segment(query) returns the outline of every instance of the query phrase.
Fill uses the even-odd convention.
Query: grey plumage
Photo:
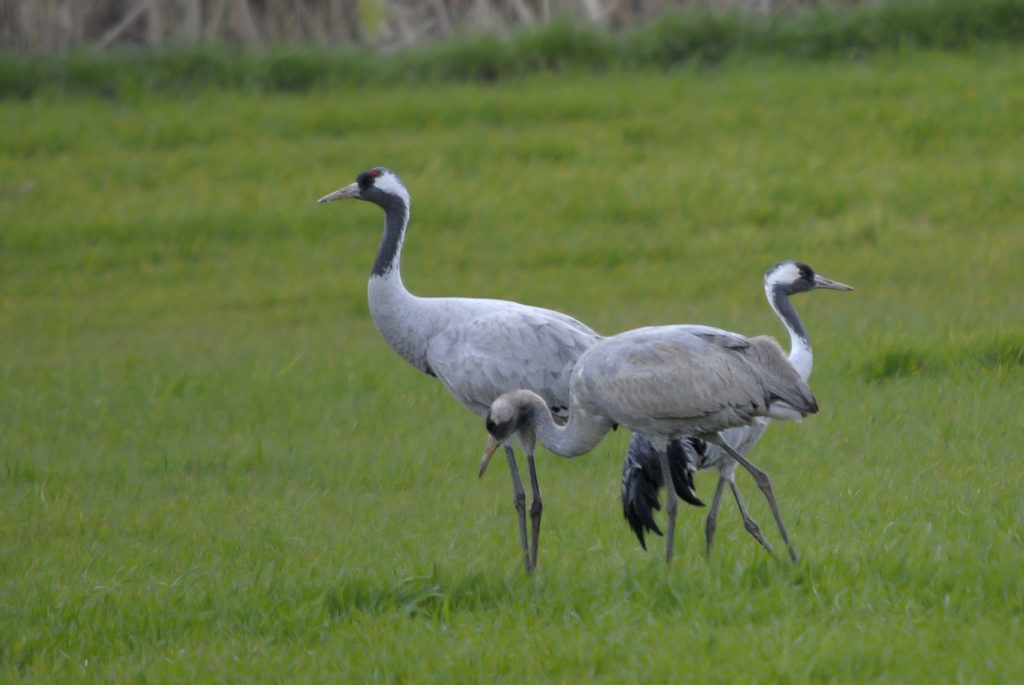
[[[805,264],[790,260],[777,263],[766,272],[764,280],[767,299],[790,334],[791,348],[787,361],[805,382],[809,379],[814,362],[808,335],[789,299],[792,294],[818,289],[849,291],[851,287],[816,274]],[[719,479],[705,523],[706,551],[710,553],[717,524],[717,515],[724,487],[728,484],[737,503],[746,530],[769,551],[773,549],[764,537],[759,525],[749,514],[736,484],[734,475],[738,462],[722,447],[692,438],[684,441],[685,456],[669,455],[670,478],[675,487],[684,486],[693,464],[700,470],[715,467],[719,472]],[[624,515],[645,549],[644,532],[661,533],[651,513],[658,508],[658,491],[668,479],[664,476],[660,460],[652,456],[652,447],[643,436],[633,435],[624,463],[621,494]],[[723,431],[722,438],[737,454],[746,455],[763,434],[770,422],[762,417],[748,425]],[[791,558],[795,561],[797,557],[785,527],[767,474],[752,465],[748,468],[765,495]]]
[[[578,322],[553,322],[549,313],[525,309],[503,310],[451,324],[433,337],[428,346],[427,357],[438,378],[460,403],[483,417],[495,397],[505,390],[526,387],[536,391],[555,412],[562,415],[568,404],[569,377],[576,358],[598,337],[590,330],[577,328]]]
[[[687,437],[699,438],[731,450],[720,438],[720,432],[731,427],[748,425],[764,417],[797,420],[818,410],[813,394],[773,339],[765,337],[750,338],[706,326],[677,325],[641,328],[609,337],[594,344],[577,359],[570,382],[569,418],[565,426],[559,426],[541,398],[527,389],[504,394],[494,401],[486,419],[490,436],[480,471],[498,446],[517,435],[523,444],[538,438],[550,451],[569,457],[580,455],[596,446],[612,426],[619,423],[647,439],[658,453],[665,481],[670,478],[667,451],[671,441]],[[669,516],[665,559],[671,560],[677,502],[675,489],[668,488],[666,508]],[[732,455],[743,464],[741,455]]]
[[[643,435],[690,436],[716,433],[728,427],[744,425],[757,416],[784,415],[791,406],[797,414],[816,413],[817,406],[809,389],[795,373],[776,342],[769,337],[745,338],[720,332],[696,331],[686,326],[661,326],[638,329],[608,338],[581,355],[574,376],[573,392],[582,395],[603,415],[629,418],[620,422]]]
[[[385,212],[385,226],[367,286],[371,316],[382,338],[395,352],[418,370],[439,379],[462,405],[483,416],[494,399],[503,392],[517,388],[529,388],[537,392],[555,415],[564,420],[569,400],[569,377],[573,364],[580,353],[601,338],[596,332],[577,320],[559,312],[503,300],[458,297],[422,298],[409,293],[402,283],[400,261],[410,214],[411,198],[403,181],[391,169],[376,167],[359,174],[355,182],[320,198],[319,203],[355,198],[379,205]],[[536,565],[541,516],[543,507],[532,449],[526,454],[532,491],[530,513],[532,528],[528,538],[525,520],[525,496],[511,444],[505,450],[511,476],[525,566],[530,573]],[[680,484],[679,495],[692,504],[702,504],[692,490],[692,477],[687,474],[689,486]]]
[[[517,388],[531,388],[552,411],[562,415],[569,402],[569,376],[576,358],[600,338],[597,333],[576,319],[555,311],[502,300],[470,298],[422,298],[408,292],[402,282],[400,268],[401,251],[409,219],[411,199],[405,185],[394,172],[381,166],[359,174],[357,181],[321,198],[320,203],[353,198],[375,203],[385,211],[385,228],[367,287],[371,315],[382,338],[400,356],[422,372],[437,377],[461,404],[482,417],[499,394]],[[527,454],[533,498],[531,503],[532,539],[527,537],[525,517],[525,495],[511,445],[505,448],[512,478],[524,563],[529,573],[535,568],[542,507],[532,449]]]

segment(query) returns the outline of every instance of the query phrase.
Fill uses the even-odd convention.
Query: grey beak
[[[500,443],[491,436],[489,434],[485,449],[485,451],[478,472],[478,477],[482,478],[492,457],[494,452],[500,447]]]
[[[837,290],[842,291],[854,291],[853,287],[837,281],[832,280],[816,274],[814,283],[816,288]]]
[[[318,200],[318,203],[331,202],[340,200],[360,197],[360,189],[358,183],[353,183],[326,195],[322,197]]]

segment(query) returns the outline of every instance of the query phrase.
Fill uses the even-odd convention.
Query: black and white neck
[[[807,266],[791,261],[778,263],[766,273],[764,281],[766,296],[770,305],[789,333],[791,346],[788,360],[805,381],[809,378],[813,365],[813,353],[808,334],[790,299],[791,294],[804,291],[805,279],[800,267]]]
[[[813,353],[807,331],[789,298],[794,294],[819,289],[827,289],[845,291],[853,291],[852,287],[816,274],[811,267],[803,263],[791,260],[787,260],[776,264],[766,272],[764,280],[766,296],[771,306],[789,333],[791,342],[791,347],[788,360],[805,382],[809,379],[813,365]]]
[[[385,212],[385,227],[370,277],[393,278],[401,281],[400,269],[401,253],[410,216],[411,198],[402,181],[392,173],[386,171],[377,178],[371,191],[363,193],[363,198],[379,205]]]

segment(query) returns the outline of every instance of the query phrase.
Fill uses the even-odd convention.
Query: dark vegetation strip
[[[894,0],[888,3],[821,7],[764,16],[725,12],[691,11],[667,15],[643,27],[616,34],[562,20],[506,38],[489,35],[468,36],[394,54],[365,50],[298,47],[265,51],[239,51],[216,45],[187,50],[83,52],[45,56],[0,54],[0,97],[28,97],[40,92],[124,96],[152,93],[179,93],[212,88],[246,89],[261,92],[301,91],[342,85],[387,84],[450,81],[494,81],[545,71],[598,71],[616,68],[669,68],[691,64],[714,64],[728,57],[767,56],[809,60],[862,57],[879,52],[919,48],[953,50],[989,43],[1024,43],[1024,0]]]

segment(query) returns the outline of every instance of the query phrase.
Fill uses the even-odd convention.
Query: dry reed
[[[486,32],[500,33],[518,26],[531,26],[561,15],[613,29],[628,28],[672,8],[703,7],[744,10],[761,13],[789,11],[798,7],[822,4],[822,0],[0,0],[0,50],[42,53],[84,48],[102,50],[118,45],[177,47],[217,42],[247,48],[294,44],[370,45],[397,48],[462,33]],[[833,4],[855,4],[860,0],[828,0]]]

